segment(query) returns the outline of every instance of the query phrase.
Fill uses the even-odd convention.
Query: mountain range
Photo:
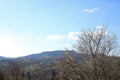
[[[7,59],[5,57],[1,56],[0,57],[0,61],[2,59]]]
[[[0,56],[0,66],[2,64],[3,65],[9,63],[9,62],[14,60],[18,60],[22,63],[26,65],[28,65],[35,64],[40,62],[45,63],[52,63],[58,60],[60,60],[64,58],[64,54],[63,53],[67,52],[63,50],[56,50],[54,51],[46,51],[41,53],[33,54],[21,57],[13,58],[9,58]],[[71,55],[74,55],[76,59],[77,58],[79,57],[77,53],[77,52],[70,50],[66,51]]]
[[[11,58],[0,56],[0,60],[9,59],[37,59],[35,60],[40,59],[38,60],[49,58],[54,58],[63,57],[64,54],[62,54],[66,52],[63,50],[56,50],[54,51],[46,51],[41,53],[33,54],[21,57],[13,58]],[[71,50],[68,50],[68,53],[71,54],[76,54],[76,52]]]

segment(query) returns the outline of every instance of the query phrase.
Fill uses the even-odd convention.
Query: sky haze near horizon
[[[1,0],[0,3],[0,56],[10,57],[14,57],[23,56],[31,54],[38,53],[45,51],[58,50],[66,48],[72,49],[72,44],[75,43],[77,35],[80,33],[81,29],[91,28],[95,28],[99,26],[99,27],[103,25],[107,26],[108,30],[114,33],[120,38],[119,31],[120,33],[120,20],[119,22],[120,16],[120,5],[119,7],[120,1],[118,0],[90,0]]]

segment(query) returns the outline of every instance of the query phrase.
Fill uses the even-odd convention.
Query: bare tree
[[[24,69],[22,65],[19,61],[15,60],[17,61],[12,61],[6,66],[4,71],[6,78],[6,80],[25,80],[25,74],[23,73],[25,73]]]
[[[5,75],[2,69],[0,67],[0,80],[6,80],[5,77]]]
[[[75,44],[75,48],[76,50],[79,54],[88,55],[88,57],[85,56],[84,60],[83,60],[80,62],[79,63],[75,61],[71,56],[70,58],[67,54],[68,57],[65,58],[68,58],[64,60],[61,64],[63,66],[62,69],[63,70],[62,74],[66,74],[67,75],[66,78],[70,78],[67,80],[119,80],[120,78],[120,74],[118,70],[119,70],[118,66],[119,60],[112,56],[114,53],[115,55],[118,48],[118,40],[116,36],[108,32],[107,32],[105,28],[101,28],[101,29],[86,30],[82,31],[80,35],[78,41],[77,39],[77,44]],[[114,74],[114,78],[113,76]],[[64,78],[63,80],[65,80]]]
[[[47,75],[47,71],[45,66],[43,67],[42,68],[42,64],[37,64],[33,65],[29,67],[26,68],[28,69],[26,75],[28,79],[29,80],[49,80],[49,76]]]

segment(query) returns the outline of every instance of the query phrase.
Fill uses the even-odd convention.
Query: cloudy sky
[[[81,29],[88,28],[101,28],[102,25],[105,25],[111,32],[115,33],[119,37],[120,37],[120,33],[119,35],[120,29],[120,1],[118,0],[0,0],[0,56],[13,57],[23,56],[26,55],[35,53],[39,53],[43,51],[56,50],[64,49],[67,48],[71,49],[72,48],[72,44],[74,44],[81,30]]]

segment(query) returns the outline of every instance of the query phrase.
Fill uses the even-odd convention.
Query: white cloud
[[[92,8],[90,9],[84,9],[83,12],[86,13],[90,14],[93,13],[97,12],[101,9],[97,8]]]
[[[52,35],[48,36],[48,39],[51,40],[60,40],[65,38],[65,36],[63,35]]]
[[[96,29],[98,29],[98,32],[99,34],[102,28],[104,30],[104,34],[107,35],[108,33],[105,29],[106,27],[102,25],[98,25],[100,26],[96,26]]]
[[[51,40],[62,40],[66,39],[71,40],[77,40],[78,37],[80,33],[78,32],[70,32],[66,35],[52,35],[48,36],[48,39]]]
[[[97,25],[99,26],[96,26],[97,32],[96,30],[95,34],[100,35],[102,33],[104,35],[108,35],[108,33],[105,29],[105,26],[101,25]],[[102,31],[102,32],[101,33],[101,31]]]
[[[69,32],[67,35],[67,39],[76,40],[77,40],[80,33],[78,32]]]
[[[104,35],[104,36],[108,35],[108,32],[106,31],[100,32],[102,31],[99,31],[95,32],[95,35]]]
[[[101,25],[97,26],[96,25],[96,29],[104,29],[105,27]]]

